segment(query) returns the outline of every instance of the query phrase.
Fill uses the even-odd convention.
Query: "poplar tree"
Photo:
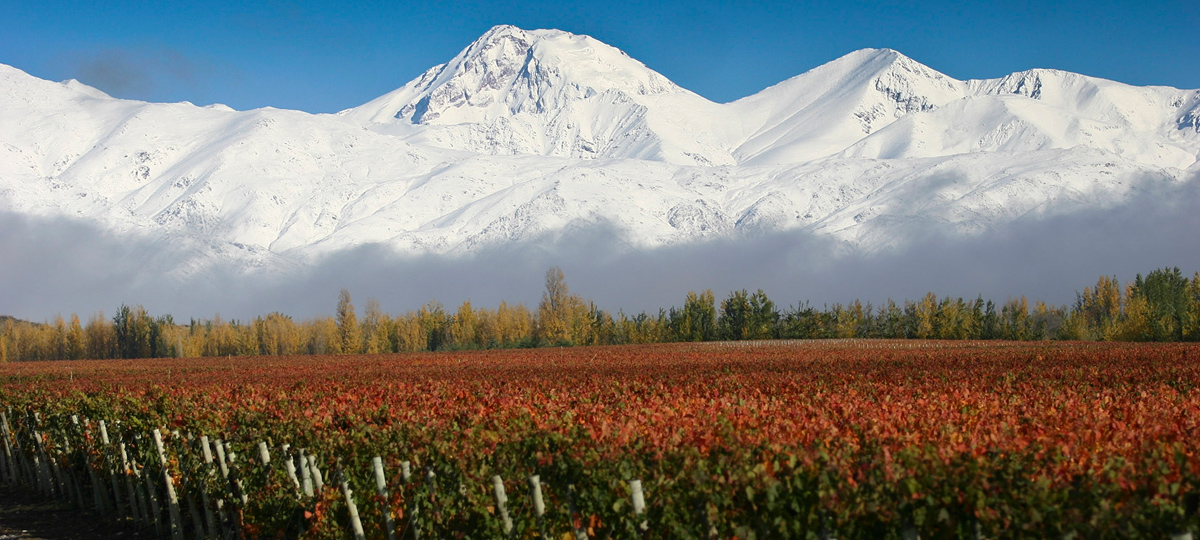
[[[566,344],[569,340],[567,333],[568,302],[569,292],[562,269],[552,266],[547,272],[545,278],[545,290],[541,301],[538,307],[536,332],[538,340],[544,344]]]
[[[366,305],[363,329],[364,352],[370,354],[390,352],[391,348],[389,335],[391,323],[390,319],[382,310],[378,301],[374,299],[369,299]]]
[[[337,310],[336,321],[338,332],[338,352],[345,354],[358,354],[361,350],[361,333],[349,291],[343,288],[340,292]]]
[[[86,346],[83,329],[81,326],[78,315],[72,313],[67,330],[67,358],[74,360],[78,360],[84,358],[86,350]]]

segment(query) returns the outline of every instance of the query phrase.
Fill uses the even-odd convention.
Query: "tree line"
[[[397,315],[385,314],[376,300],[368,300],[360,320],[349,291],[341,290],[335,315],[299,321],[277,312],[245,321],[214,319],[177,323],[170,315],[152,316],[141,306],[120,306],[112,318],[96,312],[84,325],[76,314],[38,324],[0,316],[0,361],[66,360],[124,358],[383,353],[463,349],[780,339],[847,338],[1023,340],[1200,341],[1200,271],[1187,279],[1178,268],[1160,268],[1123,285],[1114,277],[1101,276],[1094,286],[1085,288],[1072,305],[1030,304],[1025,297],[1009,299],[1001,306],[989,300],[940,297],[931,292],[919,300],[887,301],[877,306],[859,301],[815,307],[806,302],[782,309],[762,291],[735,290],[718,303],[712,291],[688,292],[682,306],[634,315],[608,312],[569,290],[562,270],[553,267],[547,272],[543,297],[535,309],[503,302],[495,309],[477,307],[467,300],[452,312],[434,300],[416,310]]]

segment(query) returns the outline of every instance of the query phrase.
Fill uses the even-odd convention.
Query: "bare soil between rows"
[[[77,540],[87,539],[110,540],[149,539],[150,535],[119,523],[114,523],[92,512],[79,510],[68,505],[42,497],[35,492],[9,486],[0,486],[0,540]]]

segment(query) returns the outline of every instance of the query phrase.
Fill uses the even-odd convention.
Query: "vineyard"
[[[112,519],[172,538],[739,538],[1188,538],[1200,528],[1200,346],[1180,344],[1049,343],[833,340],[718,343],[340,356],[262,357],[16,363],[0,365],[0,481],[24,485]]]

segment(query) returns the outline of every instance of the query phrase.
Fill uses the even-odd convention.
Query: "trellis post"
[[[160,430],[156,428],[153,431],[154,440],[163,476],[168,505],[171,535],[173,540],[183,540],[182,522],[179,503],[172,476],[168,466],[168,461]]]
[[[348,480],[344,472],[336,471],[335,476],[341,476],[340,487],[347,505],[352,531],[356,540],[365,540],[365,534],[361,522],[357,507],[352,495],[352,491],[349,486]]]
[[[640,517],[645,513],[645,500],[642,483],[640,479],[634,479],[629,482],[633,511],[635,518]],[[648,529],[648,522],[644,519],[637,524],[639,531],[645,533]]]
[[[507,498],[502,477],[495,474],[492,478],[494,499],[496,504],[496,512],[501,522],[502,531],[505,536],[511,536],[513,527],[512,521],[507,508]]]
[[[540,475],[533,475],[528,478],[529,488],[539,535],[543,537],[547,536],[545,530],[545,508],[540,479]]]
[[[373,457],[373,468],[376,487],[382,510],[383,518],[383,525],[389,540],[396,540],[394,515],[393,517],[383,464],[380,456]]]
[[[216,475],[216,471],[213,466],[213,456],[211,444],[207,436],[203,434],[200,439],[202,458],[204,462],[207,476],[211,477]],[[218,536],[216,520],[214,517],[212,509],[213,504],[208,495],[208,489],[201,489],[202,504],[205,509],[205,518],[209,529],[214,536]],[[218,498],[215,504],[222,528],[226,526],[226,521],[223,506],[224,502],[223,498]]]

